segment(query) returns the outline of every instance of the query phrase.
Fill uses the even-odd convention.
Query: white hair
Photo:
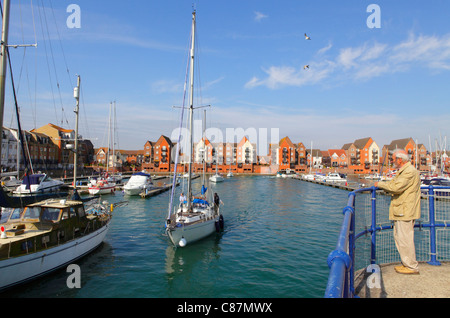
[[[396,158],[401,158],[403,162],[407,162],[410,161],[410,158],[408,154],[402,149],[397,149],[393,151],[393,156],[395,155]]]

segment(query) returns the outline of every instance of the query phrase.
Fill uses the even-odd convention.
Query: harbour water
[[[103,197],[111,202],[128,200],[128,205],[115,209],[111,227],[105,241],[100,248],[77,263],[81,270],[81,288],[69,288],[66,283],[69,276],[65,268],[50,275],[27,284],[4,292],[0,297],[137,298],[318,298],[323,297],[328,277],[327,255],[334,249],[342,220],[342,210],[347,202],[347,191],[293,179],[268,176],[236,176],[221,183],[209,185],[209,191],[217,192],[224,204],[221,209],[225,219],[225,231],[183,248],[174,248],[164,233],[164,223],[167,213],[170,191],[145,199],[138,196],[129,197],[120,192]],[[193,180],[194,189],[200,190],[200,178]],[[183,184],[176,189],[176,204]]]

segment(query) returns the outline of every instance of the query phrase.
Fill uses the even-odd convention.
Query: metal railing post
[[[376,224],[376,187],[372,187],[371,190],[371,233],[371,264],[375,264],[376,262],[376,228],[375,230]]]
[[[438,266],[442,264],[436,259],[437,252],[436,254],[436,236],[435,215],[435,193],[432,185],[430,185],[429,188],[428,199],[429,197],[429,214],[430,236],[430,260],[427,264]]]

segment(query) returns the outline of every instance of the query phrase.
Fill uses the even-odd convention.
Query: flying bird
[[[312,39],[308,36],[307,35],[305,32],[304,37],[305,35],[305,40],[310,40]]]
[[[309,65],[304,65],[303,69],[309,69]]]

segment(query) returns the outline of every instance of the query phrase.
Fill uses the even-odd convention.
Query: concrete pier
[[[442,262],[440,266],[431,265],[425,262],[419,262],[419,268],[420,274],[416,275],[410,275],[400,274],[395,271],[393,267],[401,264],[390,264],[380,265],[379,285],[376,282],[371,273],[367,273],[365,268],[355,272],[355,292],[359,298],[450,298],[450,262]],[[369,277],[369,282],[366,281]]]

